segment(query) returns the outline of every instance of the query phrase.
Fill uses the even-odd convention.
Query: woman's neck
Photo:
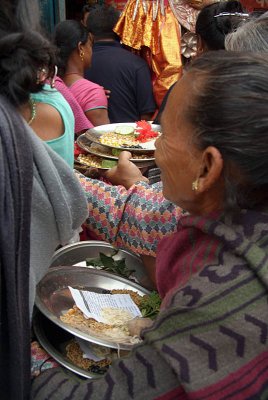
[[[70,66],[66,71],[63,77],[63,80],[65,84],[69,87],[70,86],[75,82],[80,79],[84,77],[83,75],[83,71],[80,71],[82,70],[78,68],[73,66]]]
[[[75,55],[77,56],[71,56],[68,62],[66,69],[65,75],[75,74],[76,75],[84,76],[84,67],[83,63],[80,59],[79,56]]]

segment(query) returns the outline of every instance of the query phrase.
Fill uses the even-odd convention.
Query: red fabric
[[[250,12],[254,11],[255,10],[261,9],[268,10],[268,1],[266,0],[241,0],[242,5]]]
[[[161,396],[156,398],[156,400],[186,400],[188,399],[187,395],[181,386]]]
[[[211,237],[198,229],[198,225],[195,227],[191,226],[187,226],[188,221],[191,221],[191,216],[181,218],[179,222],[177,232],[173,234],[172,240],[169,238],[162,239],[157,250],[156,275],[157,287],[161,298],[165,298],[165,303],[174,290],[185,285],[190,279],[192,275],[198,272],[203,268],[205,264],[209,263],[214,259],[215,252],[218,247],[219,241],[215,237]],[[200,229],[204,223],[204,220],[200,218]],[[203,263],[205,259],[207,263]]]
[[[267,383],[268,375],[268,352],[266,352],[261,354],[243,367],[239,369],[234,373],[231,374],[226,378],[220,381],[216,384],[208,387],[207,388],[190,394],[188,398],[190,399],[203,400],[217,400],[221,399],[238,400],[244,400],[250,398],[257,398],[253,395],[260,392],[262,387]]]
[[[87,234],[87,229],[83,224],[82,226],[82,232],[80,232],[80,241],[85,241],[89,240],[89,238]]]

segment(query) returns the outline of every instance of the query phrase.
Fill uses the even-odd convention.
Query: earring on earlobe
[[[81,50],[79,55],[80,55],[81,60],[83,61],[84,59],[84,54],[85,54],[83,50]]]
[[[197,178],[196,180],[192,182],[192,189],[193,191],[197,191],[199,187],[199,181]]]
[[[47,78],[48,73],[48,69],[45,67],[42,68],[40,67],[37,72],[36,84],[44,83]]]

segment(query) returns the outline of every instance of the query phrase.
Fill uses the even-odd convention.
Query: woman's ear
[[[87,36],[89,36],[89,40],[90,40],[92,46],[94,43],[94,37],[92,33],[88,33],[90,34]]]
[[[202,163],[200,169],[200,173],[198,179],[198,194],[209,190],[213,188],[217,182],[218,185],[223,169],[223,165],[224,165],[222,156],[218,149],[212,146],[208,146],[204,151],[202,157]]]
[[[77,46],[77,49],[79,54],[85,50],[83,50],[83,46],[82,42],[79,42]]]

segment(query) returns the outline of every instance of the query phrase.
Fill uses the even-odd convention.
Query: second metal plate
[[[85,340],[108,347],[115,348],[119,348],[123,350],[130,350],[133,346],[132,344],[115,342],[107,338],[107,340],[92,334],[86,333],[64,322],[59,318],[74,306],[74,301],[68,288],[68,286],[81,290],[85,290],[94,291],[100,293],[105,290],[120,289],[131,290],[135,291],[142,296],[151,293],[139,285],[124,278],[103,271],[81,267],[72,266],[50,268],[48,272],[37,286],[35,303],[38,308],[46,317],[66,331]]]

